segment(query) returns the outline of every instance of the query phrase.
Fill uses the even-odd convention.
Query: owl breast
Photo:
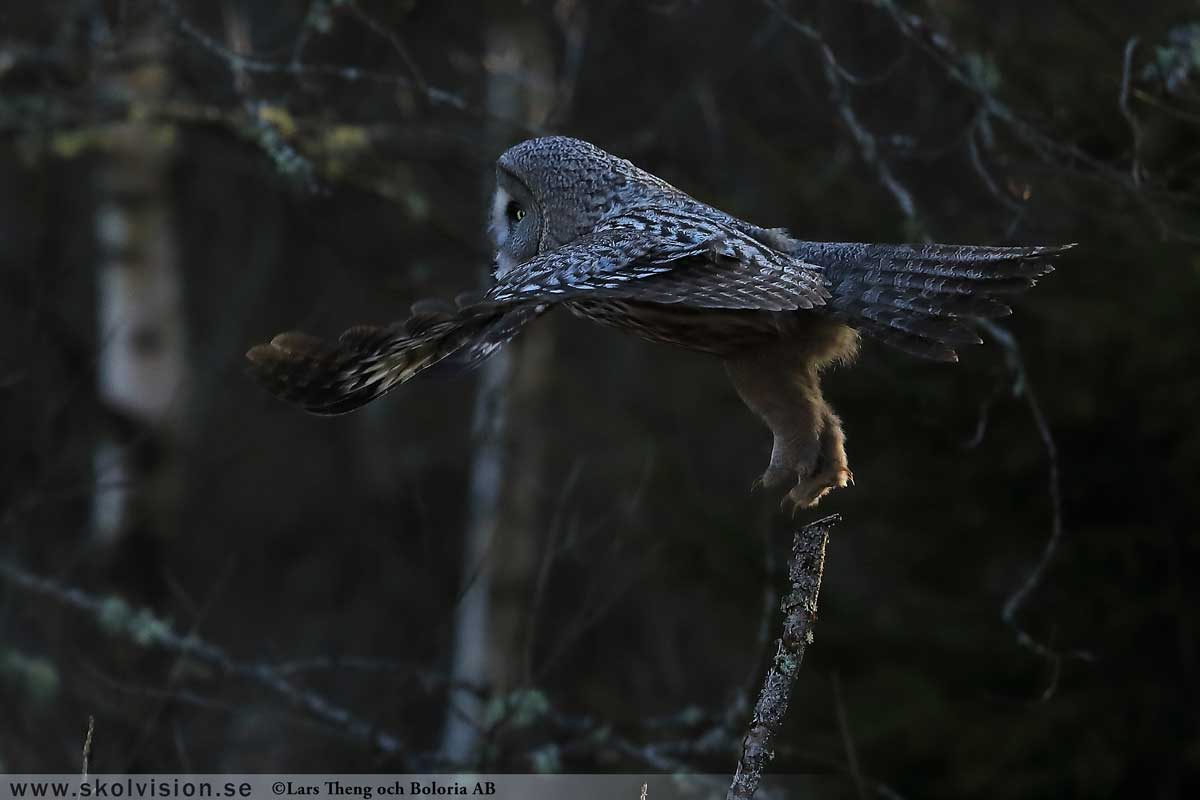
[[[574,315],[608,326],[617,328],[647,340],[720,356],[729,356],[742,350],[778,340],[781,336],[778,313],[755,311],[709,309],[663,304],[645,303],[614,299],[598,299],[565,303]]]

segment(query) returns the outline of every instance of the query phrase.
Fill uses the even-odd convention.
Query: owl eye
[[[518,223],[522,221],[526,215],[526,211],[515,202],[510,202],[506,210],[507,216],[511,222]]]

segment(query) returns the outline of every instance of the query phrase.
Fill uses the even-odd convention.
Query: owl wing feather
[[[957,361],[955,346],[981,342],[967,323],[970,318],[996,318],[1012,313],[1002,299],[1032,287],[1039,278],[1053,271],[1053,261],[1075,245],[1011,247],[947,245],[941,244],[907,245],[789,241],[782,242],[780,247],[803,260],[821,265],[833,296],[825,311],[836,319],[905,352],[934,360]]]
[[[450,364],[464,369],[476,366],[515,335],[523,326],[548,310],[544,303],[499,304],[486,302],[455,306],[437,301],[422,301],[414,305],[412,314],[407,320],[384,327],[358,326],[348,330],[332,343],[298,332],[282,333],[267,343],[253,347],[247,354],[253,373],[273,395],[317,415],[335,415],[352,411],[434,366]]]
[[[482,361],[555,303],[581,297],[614,297],[648,302],[710,308],[788,311],[823,305],[830,297],[818,269],[773,250],[734,228],[675,208],[646,207],[631,209],[604,222],[588,234],[517,266],[483,296],[467,295],[456,304],[427,300],[414,304],[411,318],[386,327],[358,326],[347,331],[333,343],[300,333],[284,333],[246,353],[254,374],[276,396],[313,413],[329,415],[349,412],[438,364],[470,367]]]
[[[775,230],[759,229],[668,205],[628,209],[603,221],[592,231],[513,268],[487,293],[462,296],[457,304],[426,300],[414,305],[412,317],[388,327],[353,327],[332,344],[301,333],[284,333],[246,353],[257,376],[275,395],[316,414],[338,414],[353,410],[437,364],[470,367],[480,363],[555,303],[580,298],[610,298],[710,309],[748,309],[782,312],[813,308],[908,353],[939,360],[957,360],[955,346],[980,342],[962,318],[1003,316],[1011,311],[995,297],[1023,290],[1052,269],[1050,262],[1071,247],[983,247],[940,245],[910,246],[801,242]]]
[[[710,216],[670,206],[646,206],[628,209],[599,223],[596,228],[567,244],[538,255],[508,272],[488,293],[488,299],[500,302],[527,300],[558,301],[582,298],[614,298],[664,304],[680,304],[700,308],[784,311],[809,309],[826,304],[830,296],[821,268],[771,248],[743,232]]]
[[[701,214],[666,205],[631,209],[600,224],[595,230],[570,244],[530,259],[488,294],[493,299],[603,297],[704,308],[785,311],[819,308],[822,313],[905,352],[934,360],[957,361],[956,347],[981,341],[967,321],[971,318],[995,318],[1012,312],[1000,299],[1027,289],[1053,270],[1052,261],[1075,245],[1007,247],[932,244],[910,245],[806,242],[793,239],[782,230],[756,228],[716,212]]]

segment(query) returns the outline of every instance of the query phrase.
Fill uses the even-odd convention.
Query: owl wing
[[[785,311],[823,306],[830,297],[820,267],[774,249],[722,221],[684,209],[654,206],[627,210],[602,222],[592,231],[567,244],[537,256],[509,271],[488,293],[488,299],[499,302],[539,301],[553,302],[583,297],[612,297],[647,302],[707,308]]]
[[[444,303],[436,301],[424,301],[413,306],[413,313],[407,320],[385,327],[359,326],[349,329],[333,342],[296,332],[281,333],[268,343],[256,346],[247,353],[253,373],[273,395],[313,413],[330,416],[354,410],[432,367],[449,364],[469,368],[481,362],[514,336],[522,327],[545,312],[549,306],[539,303],[498,304],[489,302]]]
[[[1053,271],[1053,262],[1075,245],[1006,247],[933,244],[914,245],[806,242],[793,240],[780,245],[801,259],[822,266],[832,297],[825,311],[834,318],[903,351],[926,358],[948,361],[957,360],[956,346],[981,342],[966,320],[1004,316],[1011,312],[1003,300],[1034,285],[1037,279]]]

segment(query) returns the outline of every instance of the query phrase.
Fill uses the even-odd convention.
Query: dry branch
[[[837,515],[831,515],[808,525],[795,533],[788,567],[791,590],[782,601],[781,608],[784,614],[782,637],[777,641],[776,654],[764,680],[733,780],[727,795],[727,800],[745,800],[753,797],[760,783],[765,762],[771,757],[770,740],[781,728],[788,708],[789,698],[807,646],[812,640],[812,629],[816,619],[818,597],[823,573],[826,547],[830,530],[841,518]]]
[[[143,647],[153,646],[170,653],[191,658],[229,675],[257,685],[313,718],[342,732],[350,738],[365,743],[383,754],[398,758],[405,756],[405,745],[399,736],[377,727],[370,721],[312,691],[296,685],[268,664],[238,661],[221,648],[192,634],[182,635],[166,621],[147,609],[136,610],[116,596],[101,597],[32,573],[15,564],[0,559],[0,578],[18,588],[90,615],[107,631],[121,636]]]

